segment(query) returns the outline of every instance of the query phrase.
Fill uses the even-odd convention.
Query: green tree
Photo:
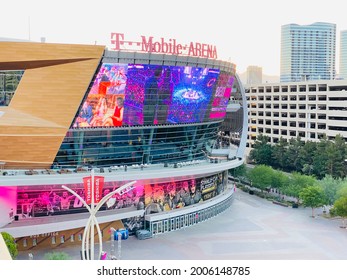
[[[331,166],[332,171],[331,175],[335,178],[341,178],[345,177],[346,173],[345,158],[346,160],[346,144],[344,139],[339,133],[337,136],[336,134],[334,141],[332,142],[334,145],[333,154],[328,158],[330,158],[332,167]]]
[[[245,164],[243,164],[233,169],[229,170],[229,173],[234,177],[245,177],[247,173],[247,168]]]
[[[341,186],[337,191],[336,197],[337,199],[344,196],[347,196],[347,183],[345,179],[341,184]]]
[[[326,174],[328,174],[334,177],[335,178],[343,177],[345,173],[345,168],[344,164],[345,156],[345,142],[341,135],[337,135],[334,141],[327,141],[326,151],[325,149],[326,157],[325,168]]]
[[[290,174],[288,184],[284,185],[281,190],[283,193],[289,196],[296,197],[298,200],[300,191],[309,186],[315,185],[317,184],[317,180],[312,176],[304,175],[297,172],[294,172]]]
[[[304,162],[303,166],[302,170],[301,170],[303,174],[310,175],[313,173],[313,165],[305,163]]]
[[[279,141],[276,145],[273,146],[272,157],[273,155],[273,161],[272,166],[276,168],[280,168],[281,170],[285,170],[288,165],[288,154],[287,152],[288,148],[288,144],[287,140],[281,137]]]
[[[251,182],[252,182],[252,186],[256,187],[262,190],[266,189],[266,188],[271,186],[272,182],[273,174],[273,170],[271,167],[263,165],[259,165],[257,166],[256,166],[248,172],[248,177]]]
[[[305,188],[300,191],[299,196],[302,201],[304,206],[307,207],[311,207],[312,211],[312,217],[314,217],[314,209],[318,207],[320,207],[324,205],[326,201],[324,193],[321,187],[315,186],[310,186]]]
[[[342,179],[339,178],[335,179],[330,175],[326,175],[322,180],[318,181],[323,190],[327,200],[327,204],[332,206],[337,198],[337,193],[338,191],[341,187],[343,182]]]
[[[342,218],[342,226],[346,229],[345,220],[347,217],[347,196],[342,196],[344,197],[341,197],[335,201],[333,208],[331,212],[331,213],[335,213],[333,214],[339,216]]]
[[[299,155],[299,161],[303,167],[300,171],[306,175],[311,175],[314,173],[313,156],[314,155],[316,151],[316,147],[317,143],[312,141],[307,141],[303,146]]]
[[[17,257],[18,253],[17,244],[16,245],[15,239],[12,235],[6,232],[1,232],[3,238],[7,247],[12,258],[13,259],[15,259]]]
[[[261,134],[257,138],[257,139],[254,144],[253,148],[250,153],[250,159],[254,161],[257,164],[271,165],[272,161],[272,147],[270,143],[269,145],[269,137]]]
[[[291,138],[289,141],[289,144],[287,152],[288,162],[288,164],[285,170],[290,172],[297,171],[301,171],[303,166],[299,156],[300,155],[303,148],[304,142],[300,140],[302,139],[299,137],[295,138]]]
[[[276,189],[281,190],[282,190],[288,186],[289,184],[289,177],[284,172],[276,170],[273,170],[271,186]]]
[[[70,256],[67,253],[63,252],[52,252],[50,253],[46,253],[44,256],[44,260],[70,260]]]
[[[329,141],[325,135],[324,136],[317,144],[317,148],[315,153],[313,156],[313,167],[314,173],[319,179],[323,178],[326,174],[330,174],[327,169],[328,156],[327,151],[329,145]]]

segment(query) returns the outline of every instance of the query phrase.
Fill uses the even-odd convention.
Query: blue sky
[[[83,1],[65,0],[54,1],[32,0],[17,0],[15,1],[1,1],[0,37],[5,37],[38,41],[44,36],[47,43],[73,43],[110,45],[110,32],[125,33],[128,39],[138,40],[141,35],[168,38],[174,38],[183,43],[196,42],[211,44],[217,46],[218,58],[224,60],[229,60],[237,65],[238,72],[243,73],[249,65],[255,65],[263,67],[263,74],[279,75],[280,63],[280,39],[281,25],[292,23],[303,24],[310,24],[317,21],[333,23],[337,24],[337,55],[339,51],[339,31],[347,29],[347,19],[342,1],[304,0],[277,1],[273,0],[237,0],[170,0],[107,0],[97,1],[87,0]]]

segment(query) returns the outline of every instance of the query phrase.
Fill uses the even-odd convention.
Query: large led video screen
[[[209,117],[212,121],[212,119],[217,119],[224,118],[226,114],[226,110],[231,94],[232,87],[234,80],[234,76],[232,76],[226,73],[221,73],[219,77],[219,78],[216,90],[214,96],[210,113]]]
[[[184,207],[199,203],[210,199],[224,192],[227,184],[227,177],[225,173],[220,173],[200,178],[191,178],[180,181],[176,181],[172,179],[162,183],[149,183],[139,180],[134,184],[134,188],[123,194],[114,194],[99,210],[109,210],[133,207],[140,208],[144,208],[150,205],[156,208],[156,212],[166,211]],[[81,201],[76,197],[62,188],[60,183],[52,185],[43,185],[37,186],[33,185],[21,186],[17,187],[17,209],[16,214],[23,218],[37,217],[54,215],[67,214],[86,212],[87,210]],[[112,182],[105,182],[102,191],[102,198],[126,183],[125,181]],[[73,184],[65,184],[85,200],[87,195],[86,191],[82,182]],[[0,187],[0,192],[5,188]],[[15,199],[14,195],[11,199]]]
[[[87,97],[84,101],[78,115],[73,123],[73,127],[89,127],[112,126],[122,126],[123,122],[124,106],[125,90],[127,78],[127,64],[104,63],[99,70]]]
[[[172,66],[136,64],[102,63],[91,88],[74,122],[72,127],[96,127],[146,125],[168,124],[195,123],[224,118],[228,100],[230,96],[232,83],[232,76],[222,73],[217,69],[182,66]]]

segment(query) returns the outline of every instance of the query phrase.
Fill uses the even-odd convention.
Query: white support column
[[[91,194],[92,192],[91,201],[91,216],[90,237],[91,251],[91,255],[90,259],[93,260],[94,260],[94,226],[95,214],[96,214],[94,205],[95,201],[94,188],[94,169],[92,169],[91,172]]]
[[[83,233],[82,242],[82,260],[94,260],[94,225],[97,229],[99,240],[99,248],[98,259],[100,259],[102,251],[102,240],[100,227],[96,218],[96,213],[107,200],[117,193],[121,195],[126,193],[133,189],[136,181],[133,181],[126,184],[111,192],[105,196],[95,205],[94,196],[94,173],[93,169],[91,173],[92,185],[92,197],[91,206],[89,206],[83,198],[74,191],[64,185],[61,187],[76,196],[83,204],[87,209],[89,211],[90,215]],[[90,254],[88,253],[90,248]]]

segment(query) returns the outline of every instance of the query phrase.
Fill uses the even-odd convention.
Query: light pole
[[[74,195],[78,198],[87,209],[89,211],[90,215],[83,233],[82,242],[82,260],[94,260],[94,226],[96,227],[99,239],[99,250],[98,259],[100,259],[102,251],[102,236],[101,232],[100,227],[96,218],[96,214],[103,204],[110,198],[117,193],[121,195],[128,192],[134,188],[133,184],[137,181],[133,181],[126,184],[111,192],[105,196],[95,205],[94,200],[94,171],[92,168],[91,175],[91,184],[92,188],[91,193],[91,197],[92,201],[90,207],[87,203],[83,198],[74,191],[66,186],[63,185],[62,188]],[[89,247],[90,249],[90,255],[89,252]]]
[[[110,230],[111,232],[111,242],[110,257],[111,260],[115,260],[116,258],[115,246],[114,242],[115,240],[115,233],[116,231],[112,226]]]

